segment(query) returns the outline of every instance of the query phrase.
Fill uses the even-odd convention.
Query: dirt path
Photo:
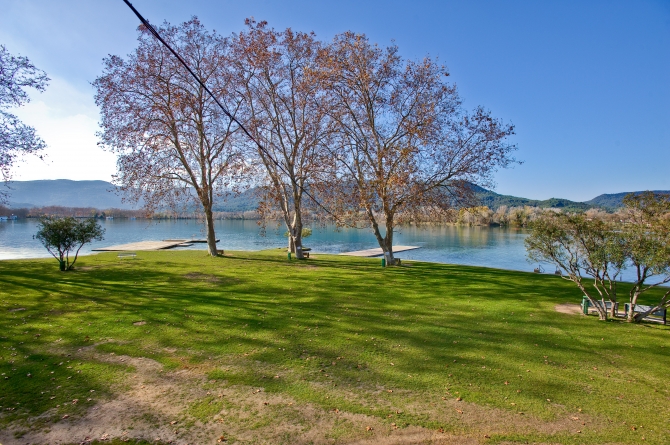
[[[127,365],[134,368],[124,389],[112,400],[102,401],[81,416],[64,419],[54,424],[47,430],[29,432],[16,439],[13,434],[23,428],[12,428],[0,432],[0,445],[21,444],[86,444],[95,440],[122,439],[133,438],[172,444],[256,443],[329,444],[335,443],[376,444],[384,445],[421,443],[446,444],[478,444],[476,440],[457,438],[415,427],[391,431],[375,417],[346,413],[332,413],[308,404],[297,405],[295,401],[282,396],[265,393],[262,389],[239,386],[212,391],[212,381],[207,381],[204,370],[190,369],[164,373],[162,367],[157,361],[146,358],[99,354],[91,350],[81,353],[80,358]],[[199,407],[211,414],[211,421],[203,423],[188,412],[189,405]],[[368,435],[369,439],[353,440],[347,437],[355,430],[354,436]]]
[[[45,430],[28,432],[18,439],[13,435],[19,428],[0,431],[0,445],[86,444],[96,440],[136,438],[172,444],[233,444],[256,443],[314,444],[397,445],[403,444],[474,445],[486,442],[487,435],[460,436],[418,427],[396,428],[391,414],[385,417],[326,410],[313,404],[299,403],[284,395],[266,393],[263,389],[208,380],[206,375],[213,367],[195,366],[166,373],[161,364],[148,358],[139,358],[98,353],[91,347],[78,353],[80,359],[99,361],[130,366],[133,370],[125,382],[114,389],[117,395],[110,400],[101,401],[82,415],[60,420]],[[509,411],[441,398],[441,403],[417,403],[415,409],[420,413],[446,419],[462,431],[479,431],[488,427],[491,433],[513,430],[552,433],[575,430],[576,423],[568,417],[551,422],[539,422],[534,418]],[[354,401],[357,395],[353,391],[350,396]]]
[[[580,305],[578,304],[566,303],[562,303],[564,304],[559,304],[555,306],[555,311],[561,313],[573,315],[578,315],[582,313],[582,309]]]

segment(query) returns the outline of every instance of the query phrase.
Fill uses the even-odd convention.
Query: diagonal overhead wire
[[[162,38],[158,32],[139,12],[128,0],[123,0],[126,5],[131,9],[145,27],[150,31],[152,35],[164,45],[177,59],[187,70],[199,84],[209,95],[221,109],[225,115],[241,129],[249,139],[255,143],[259,150],[261,150],[276,167],[288,176],[293,185],[297,187],[306,195],[318,206],[337,221],[339,218],[332,212],[315,198],[311,193],[298,183],[280,163],[271,154],[257,139],[253,137],[243,124],[224,107],[215,95],[211,92],[207,86],[193,70],[189,66],[183,58]]]

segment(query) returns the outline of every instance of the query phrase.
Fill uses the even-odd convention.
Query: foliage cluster
[[[10,169],[22,155],[37,152],[45,148],[45,142],[36,134],[35,129],[22,123],[17,116],[7,111],[10,107],[19,107],[30,101],[26,88],[32,88],[43,92],[50,80],[45,73],[37,68],[25,57],[12,55],[4,45],[0,45],[0,174],[6,183],[10,177]],[[0,193],[0,204],[7,201],[7,193],[3,189]]]
[[[586,204],[593,205],[611,212],[616,211],[624,206],[624,198],[631,193],[628,192],[622,192],[624,193],[606,194],[602,194],[584,203]],[[670,194],[670,190],[654,190],[653,194],[665,195]],[[637,195],[644,192],[631,192]]]
[[[102,240],[105,231],[94,218],[81,220],[71,217],[42,217],[39,222],[37,234],[35,236],[45,247],[53,257],[59,261],[61,271],[72,270],[76,261],[80,250],[85,244],[95,240]],[[74,258],[70,264],[70,253],[74,252]]]
[[[657,195],[650,191],[638,195],[630,194],[624,200],[625,208],[613,218],[599,219],[597,213],[577,214],[545,213],[531,224],[532,233],[525,241],[529,260],[552,263],[564,272],[566,279],[573,281],[596,308],[602,320],[606,320],[608,316],[607,306],[611,307],[608,315],[614,316],[617,310],[617,282],[622,271],[629,267],[635,270],[636,279],[629,293],[630,308],[627,317],[628,321],[639,321],[652,312],[670,307],[670,290],[649,308],[636,314],[635,310],[640,295],[653,288],[670,282],[670,195]],[[585,282],[584,274],[592,279],[593,291]]]

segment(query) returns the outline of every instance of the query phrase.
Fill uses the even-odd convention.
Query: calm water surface
[[[493,227],[471,227],[449,226],[423,227],[408,226],[399,229],[395,236],[394,244],[420,246],[420,249],[396,254],[399,258],[434,262],[482,266],[524,271],[530,271],[538,265],[528,263],[523,242],[528,233],[525,229]],[[204,223],[194,220],[158,221],[117,219],[99,221],[106,230],[104,240],[86,245],[82,249],[81,254],[91,254],[94,248],[147,240],[204,238]],[[263,237],[255,221],[229,220],[218,220],[215,228],[220,248],[228,250],[259,250],[286,246],[285,229],[269,227]],[[40,242],[33,238],[37,230],[37,221],[33,219],[0,222],[0,259],[37,258],[50,256]],[[305,240],[305,245],[311,247],[313,252],[338,253],[379,247],[370,229],[343,229],[338,231],[333,227],[313,228],[313,234]],[[205,243],[193,245],[190,249],[206,249]],[[553,273],[553,268],[545,264],[546,272]]]
[[[533,267],[526,262],[523,241],[526,235],[525,230],[490,227],[466,227],[440,226],[436,227],[403,227],[396,233],[394,245],[420,245],[421,249],[397,254],[401,258],[446,263],[468,264],[519,270],[529,270]],[[157,221],[117,219],[99,221],[106,230],[104,240],[84,246],[81,254],[91,254],[93,248],[146,240],[194,238],[204,238],[204,224],[194,220]],[[285,246],[284,229],[267,228],[266,234],[262,237],[255,221],[221,220],[216,222],[216,234],[220,239],[219,248],[233,250],[258,250]],[[40,242],[33,238],[37,230],[37,221],[33,219],[0,222],[0,259],[35,258],[50,256]],[[305,244],[312,248],[314,252],[337,253],[378,247],[374,237],[369,229],[343,229],[338,231],[333,227],[313,228],[313,235],[305,240]],[[206,249],[206,244],[196,244],[190,248]]]

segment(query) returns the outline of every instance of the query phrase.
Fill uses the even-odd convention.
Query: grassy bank
[[[70,443],[104,431],[110,437],[200,443],[330,443],[366,440],[377,443],[511,443],[641,443],[666,443],[670,428],[670,389],[667,381],[670,364],[670,329],[660,325],[635,325],[555,312],[555,304],[580,302],[579,290],[557,277],[483,268],[420,263],[382,270],[378,260],[320,255],[308,261],[288,261],[283,252],[236,253],[212,259],[200,251],[139,252],[137,260],[120,260],[112,253],[80,258],[77,272],[60,273],[54,260],[0,261],[0,444],[49,436],[52,444],[72,433]]]

